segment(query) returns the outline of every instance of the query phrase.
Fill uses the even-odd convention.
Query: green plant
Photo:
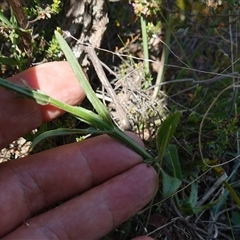
[[[88,133],[100,134],[105,133],[112,137],[117,139],[142,156],[145,162],[149,163],[153,163],[153,157],[137,144],[116,126],[113,123],[107,109],[96,96],[89,83],[82,69],[78,63],[71,50],[61,35],[55,30],[55,35],[73,70],[81,86],[84,90],[89,100],[92,104],[98,114],[81,107],[71,106],[50,97],[39,90],[35,90],[25,86],[19,86],[1,78],[0,85],[21,95],[35,100],[38,104],[43,105],[49,104],[64,110],[65,111],[72,114],[77,118],[91,126],[92,127],[84,130],[72,129],[59,129],[46,132],[37,137],[33,142],[32,148],[33,147],[44,138],[55,135],[61,135],[75,133],[79,133],[83,134]],[[178,123],[180,116],[179,112],[165,120],[162,126],[159,130],[157,141],[159,152],[159,167],[161,167],[161,162],[165,151],[172,137]]]
[[[147,18],[151,18],[150,19],[160,13],[160,4],[154,1],[150,2],[143,0],[137,1],[139,0],[135,0],[132,4],[134,9],[135,14],[140,18],[141,25],[142,41],[144,57],[145,74],[146,76],[150,75],[149,52],[149,40],[151,36],[152,32],[153,31],[150,31],[149,27],[150,25],[152,30],[153,26],[153,22],[148,22]]]
[[[104,132],[112,137],[117,139],[121,141],[128,146],[140,154],[146,161],[151,162],[152,160],[152,156],[146,152],[143,148],[138,145],[119,129],[115,126],[113,124],[109,114],[105,107],[96,96],[86,78],[86,77],[68,45],[67,44],[60,34],[56,30],[55,35],[58,40],[60,45],[66,56],[73,70],[86,94],[90,102],[91,102],[98,114],[95,113],[81,107],[74,107],[61,102],[46,95],[40,91],[28,88],[27,86],[23,87],[18,86],[3,79],[1,79],[1,86],[2,86],[10,90],[13,90],[21,95],[28,97],[34,100],[39,104],[44,105],[49,104],[55,106],[68,112],[72,114],[82,121],[93,127],[86,130],[80,130],[81,133],[96,133],[100,134]],[[65,132],[70,133],[71,131],[65,129],[61,129],[59,134],[64,134]],[[41,139],[41,136],[38,137]],[[53,133],[56,134],[56,132]],[[38,142],[38,140],[35,141]]]
[[[7,64],[16,67],[20,70],[26,69],[25,68],[27,61],[26,54],[22,49],[20,45],[21,43],[21,34],[30,34],[30,30],[26,30],[20,27],[18,24],[13,12],[11,12],[11,17],[9,21],[4,15],[2,11],[0,11],[0,27],[2,28],[3,34],[5,39],[10,40],[11,47],[10,50],[11,54],[12,52],[12,57],[5,56],[0,53],[0,57],[1,61],[0,62],[3,64]]]
[[[9,11],[0,10],[0,24],[2,45],[0,55],[0,63],[18,71],[21,71],[27,68],[34,62],[48,61],[55,60],[59,60],[59,56],[56,55],[59,52],[58,45],[52,33],[56,27],[52,22],[56,20],[62,8],[62,2],[58,0],[42,2],[37,0],[35,0],[28,3],[28,7],[21,6],[21,7],[16,6],[16,1],[9,1],[10,17],[9,15]],[[43,27],[47,23],[48,28]],[[50,21],[51,17],[53,21]]]

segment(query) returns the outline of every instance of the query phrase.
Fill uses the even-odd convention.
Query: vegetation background
[[[240,233],[239,164],[240,147],[239,142],[239,104],[240,98],[238,93],[240,64],[239,65],[240,12],[238,1],[228,0],[217,1],[212,0],[200,1],[189,0],[163,1],[128,0],[102,1],[91,0],[85,1],[67,1],[51,0],[15,1],[1,1],[0,36],[0,75],[5,78],[37,64],[65,59],[54,36],[54,30],[59,27],[64,31],[66,39],[85,70],[95,91],[108,107],[115,123],[125,129],[134,131],[143,139],[149,152],[157,158],[157,129],[167,117],[177,112],[181,113],[180,121],[173,138],[165,152],[161,166],[155,165],[160,177],[160,187],[156,198],[138,214],[103,239],[130,239],[135,236],[146,234],[157,239],[237,239]],[[94,45],[98,58],[124,112],[124,116],[119,116],[117,109],[101,81],[101,76],[95,71],[88,53],[82,49],[89,44]],[[83,125],[70,116],[66,115],[50,124],[46,124],[37,130],[37,134],[30,134],[24,138],[30,141],[39,133],[60,127],[79,127]],[[81,140],[81,136],[53,138],[46,140],[34,151],[39,151],[76,140]],[[25,142],[16,142],[1,152],[2,157],[12,159],[21,157]],[[83,107],[90,108],[87,99]],[[127,124],[123,124],[122,118],[127,117]]]

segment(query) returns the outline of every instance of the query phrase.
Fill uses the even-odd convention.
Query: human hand
[[[157,175],[153,168],[142,163],[141,157],[120,143],[104,135],[77,143],[69,144],[20,159],[6,162],[0,164],[0,238],[5,239],[99,239],[128,219],[150,201],[154,195],[157,183]],[[51,106],[41,106],[28,99],[20,98],[13,93],[0,88],[0,147],[4,147],[14,140],[39,126],[44,122],[52,120],[64,112]],[[40,89],[55,98],[73,105],[83,101],[84,94],[67,62],[56,62],[37,66],[10,78],[15,82],[20,82],[22,78],[30,87]],[[143,144],[134,134],[130,134],[139,144]],[[63,203],[53,209],[53,204],[58,204]]]

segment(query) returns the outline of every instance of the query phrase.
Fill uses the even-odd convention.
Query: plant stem
[[[142,36],[143,46],[144,58],[145,74],[148,75],[150,71],[149,64],[149,54],[148,47],[147,34],[146,23],[146,19],[144,15],[142,14],[140,18],[141,20],[141,28]]]
[[[133,140],[117,127],[115,127],[112,133],[108,134],[110,136],[118,140],[122,143],[127,146],[131,149],[133,150],[141,156],[142,156],[145,163],[152,163],[153,161],[153,157],[142,147]]]

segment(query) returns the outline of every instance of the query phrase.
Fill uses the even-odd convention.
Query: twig
[[[163,49],[162,53],[161,60],[159,63],[159,68],[156,81],[156,85],[154,87],[153,96],[152,94],[152,99],[155,100],[160,90],[160,88],[163,82],[164,76],[164,64],[166,56],[166,46],[164,46]]]
[[[85,50],[89,57],[101,82],[102,84],[106,89],[114,104],[115,104],[116,110],[117,111],[120,122],[120,127],[124,130],[130,130],[131,128],[130,124],[122,107],[118,102],[117,96],[114,91],[111,85],[108,80],[100,62],[99,58],[98,58],[94,49],[92,46],[83,46],[84,51]]]
[[[202,206],[207,199],[211,197],[212,197],[212,195],[217,188],[222,185],[223,181],[225,181],[227,179],[227,175],[225,172],[213,185],[203,197],[199,200],[196,206],[197,207],[198,207]]]

